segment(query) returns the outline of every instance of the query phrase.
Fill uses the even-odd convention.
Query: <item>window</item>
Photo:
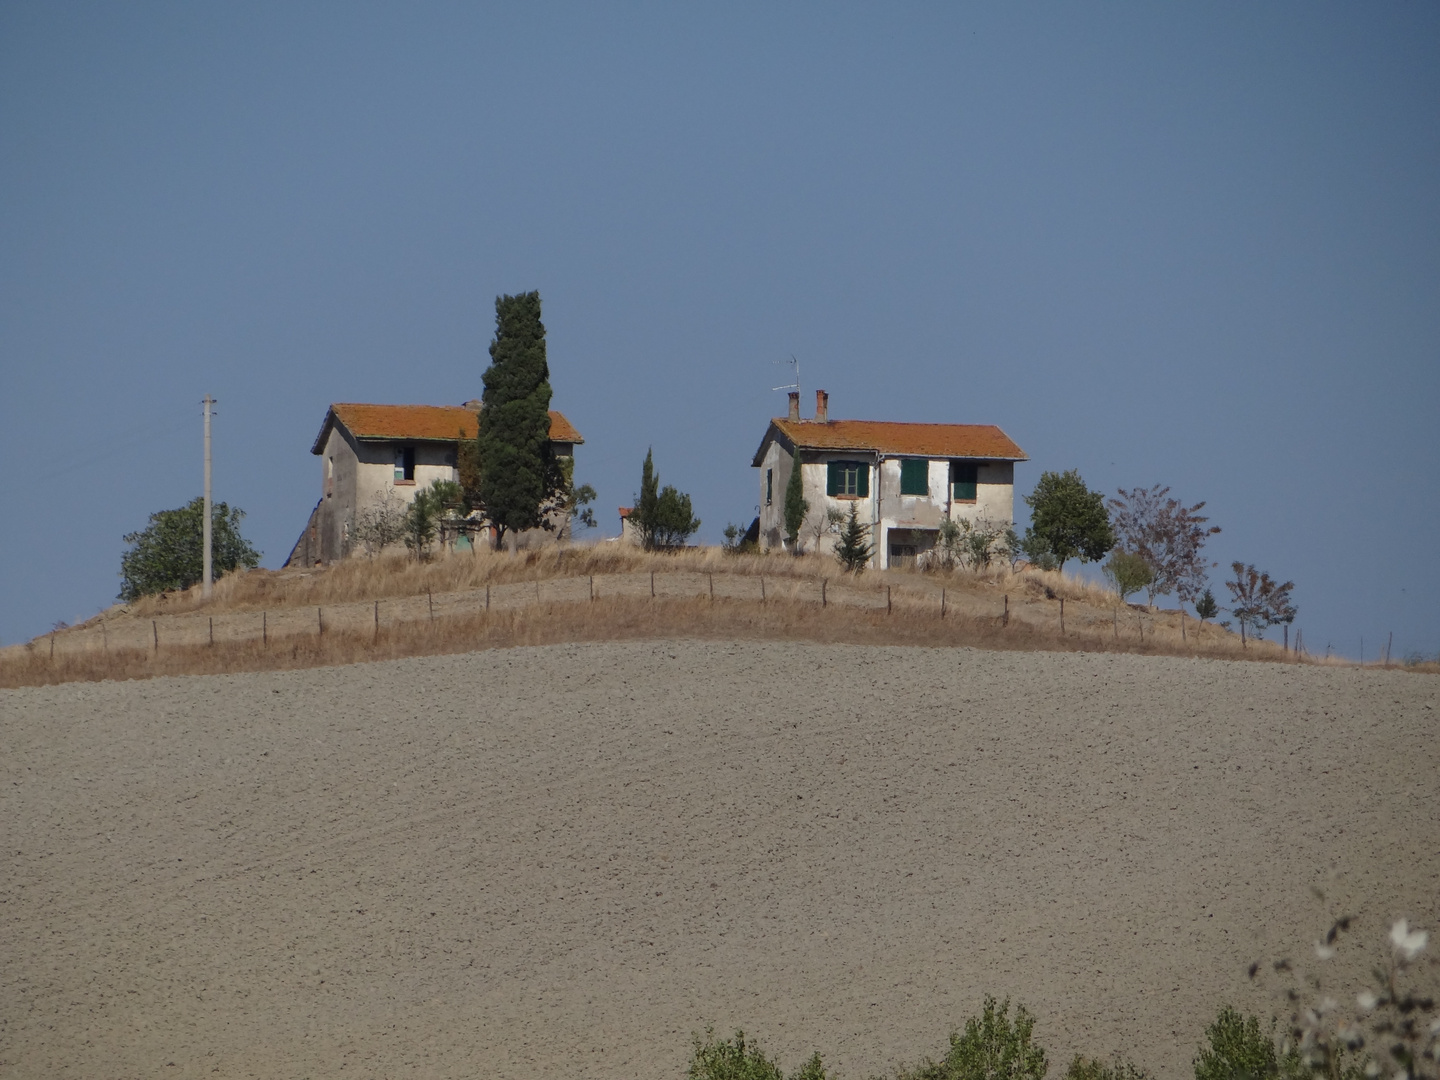
[[[396,448],[395,456],[394,481],[398,483],[406,482],[415,483],[415,447]]]
[[[867,463],[848,461],[832,461],[827,464],[827,496],[868,498],[868,477],[869,467]]]
[[[904,495],[929,496],[929,482],[928,478],[929,466],[928,460],[907,458],[901,460],[901,470],[900,493]]]
[[[766,469],[766,483],[765,504],[768,506],[773,504],[773,469]]]
[[[956,462],[952,464],[953,498],[959,501],[974,501],[977,497],[977,477],[978,467],[976,463]]]

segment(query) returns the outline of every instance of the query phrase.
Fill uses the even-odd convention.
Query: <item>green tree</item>
[[[481,468],[477,495],[494,529],[497,548],[507,532],[552,527],[543,509],[564,483],[549,441],[549,407],[551,396],[539,292],[496,298],[496,333],[489,350],[492,362],[485,374],[476,448]]]
[[[660,488],[658,474],[653,465],[653,450],[647,450],[647,455],[642,467],[641,493],[635,498],[631,518],[639,534],[642,545],[646,550],[670,549],[683,546],[690,535],[699,529],[701,521],[693,516],[691,498],[671,485]]]
[[[1152,583],[1156,574],[1146,559],[1138,553],[1116,548],[1103,568],[1104,575],[1111,582],[1123,602],[1129,595]]]
[[[1194,1060],[1194,1080],[1276,1080],[1301,1077],[1306,1072],[1296,1052],[1278,1055],[1274,1039],[1262,1032],[1258,1017],[1244,1017],[1230,1006],[1225,1006],[1206,1031],[1206,1043]]]
[[[198,496],[182,508],[151,513],[147,529],[125,535],[123,540],[131,549],[122,554],[120,574],[122,582],[119,598],[128,602],[148,594],[187,589],[203,578],[203,543],[204,499]],[[255,568],[261,556],[240,533],[239,524],[245,512],[222,502],[212,505],[212,552],[214,573],[217,578],[240,567]]]
[[[748,1042],[743,1031],[737,1031],[732,1039],[717,1040],[712,1029],[708,1029],[704,1040],[695,1034],[691,1064],[687,1073],[688,1080],[785,1080],[780,1067],[766,1056],[757,1046]]]
[[[1062,473],[1044,472],[1031,495],[1024,497],[1032,512],[1032,524],[1027,533],[1027,541],[1032,537],[1055,558],[1060,571],[1068,559],[1078,557],[1083,561],[1099,561],[1115,545],[1115,539],[1102,494],[1088,489],[1075,469]]]
[[[799,554],[799,534],[809,510],[809,503],[804,497],[800,452],[797,446],[793,453],[791,470],[785,493],[784,510],[784,518],[786,530],[786,540],[791,554]]]
[[[1237,561],[1231,564],[1236,580],[1224,582],[1234,601],[1231,610],[1241,628],[1243,645],[1248,627],[1252,636],[1262,637],[1268,626],[1292,623],[1298,611],[1290,602],[1290,593],[1294,586],[1293,582],[1277,583],[1266,573],[1258,572],[1254,566]]]
[[[445,480],[435,480],[430,486],[417,492],[405,515],[404,524],[404,542],[419,560],[428,557],[430,545],[433,541],[441,519],[448,514],[457,514],[464,501],[464,492],[461,483]]]
[[[858,575],[863,571],[873,554],[873,546],[869,542],[869,526],[859,521],[856,505],[852,503],[846,521],[840,532],[835,551],[836,556],[842,567],[847,571]]]
[[[1010,1000],[998,1004],[994,998],[986,995],[982,1015],[968,1019],[964,1032],[951,1034],[949,1051],[940,1063],[929,1062],[913,1072],[900,1074],[903,1080],[1042,1080],[1049,1068],[1045,1050],[1032,1042],[1034,1018],[1023,1006],[1018,1006],[1013,1019],[1009,1015]]]
[[[1219,608],[1211,590],[1207,587],[1195,601],[1195,607],[1196,613],[1202,623],[1207,619],[1213,618],[1219,613]]]

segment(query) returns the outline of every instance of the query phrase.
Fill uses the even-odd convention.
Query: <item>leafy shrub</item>
[[[1206,1030],[1207,1045],[1203,1046],[1194,1061],[1195,1080],[1276,1080],[1298,1078],[1304,1074],[1298,1056],[1292,1052],[1282,1056],[1278,1053],[1273,1035],[1262,1032],[1258,1018],[1254,1016],[1244,1017],[1227,1004],[1220,1012],[1216,1020]]]
[[[1111,582],[1123,602],[1129,595],[1154,582],[1155,572],[1143,556],[1135,552],[1116,549],[1104,565],[1103,570],[1105,577]]]
[[[1009,1017],[1010,999],[998,1004],[994,998],[986,995],[981,1016],[968,1019],[963,1033],[951,1033],[949,1050],[941,1062],[927,1062],[911,1072],[901,1072],[898,1080],[1042,1080],[1049,1068],[1045,1051],[1032,1043],[1034,1019],[1023,1006],[1017,1006],[1013,1020]]]
[[[779,1066],[771,1060],[756,1046],[747,1042],[744,1032],[737,1030],[733,1039],[715,1039],[713,1028],[707,1028],[705,1038],[695,1035],[691,1064],[687,1073],[688,1080],[784,1080],[784,1076]],[[826,1080],[826,1073],[820,1055],[816,1052],[800,1069],[791,1075],[791,1080]]]

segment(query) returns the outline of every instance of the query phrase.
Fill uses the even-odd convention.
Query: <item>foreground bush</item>
[[[780,1067],[766,1056],[757,1046],[747,1042],[744,1032],[737,1029],[733,1039],[716,1040],[712,1028],[707,1030],[703,1040],[696,1034],[691,1064],[687,1073],[688,1080],[785,1080]],[[820,1056],[817,1052],[797,1071],[791,1074],[791,1080],[826,1080],[826,1074]]]
[[[1010,1003],[1008,999],[998,1005],[994,997],[986,996],[981,1016],[968,1019],[963,1033],[951,1033],[949,1051],[941,1062],[928,1061],[913,1071],[898,1073],[899,1080],[1043,1080],[1048,1068],[1047,1056],[1044,1050],[1032,1042],[1034,1019],[1023,1006],[1017,1006],[1013,1021],[1009,1015]]]

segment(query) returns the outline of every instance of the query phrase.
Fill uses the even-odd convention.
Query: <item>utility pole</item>
[[[211,599],[213,583],[212,531],[212,486],[211,423],[211,406],[217,403],[208,393],[203,400],[204,430],[204,457],[203,558],[202,598],[206,600]]]

